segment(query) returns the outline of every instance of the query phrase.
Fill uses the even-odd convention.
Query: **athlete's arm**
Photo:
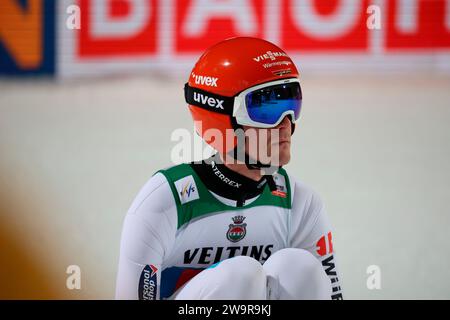
[[[307,250],[320,260],[326,273],[330,279],[330,284],[332,288],[332,299],[342,299],[342,292],[339,281],[339,277],[336,266],[335,254],[332,242],[332,230],[322,201],[318,194],[300,182],[294,179],[291,184],[293,192],[293,198],[290,237],[290,246]]]
[[[156,173],[141,190],[128,211],[124,220],[120,248],[120,254],[116,287],[116,299],[159,299],[159,291],[162,265],[165,257],[169,254],[175,238],[177,219],[174,198],[164,175]]]

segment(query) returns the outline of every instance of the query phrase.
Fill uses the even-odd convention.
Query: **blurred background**
[[[113,299],[122,220],[135,195],[156,170],[171,165],[172,133],[177,127],[193,131],[192,122],[184,101],[182,88],[197,58],[209,46],[225,38],[240,35],[262,37],[279,45],[295,60],[301,72],[304,101],[300,123],[293,138],[293,158],[287,169],[322,195],[334,229],[334,241],[345,299],[449,299],[450,227],[450,21],[450,0],[375,0],[371,1],[321,0],[168,0],[61,0],[1,0],[0,10],[0,299]],[[81,288],[70,290],[66,285],[69,265],[78,265],[81,271]],[[381,288],[369,289],[367,267],[377,265],[381,273]]]

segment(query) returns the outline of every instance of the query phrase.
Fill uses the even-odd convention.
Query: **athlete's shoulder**
[[[171,170],[172,166],[155,172],[140,190],[129,208],[128,213],[133,214],[139,214],[147,212],[165,212],[176,206],[172,193],[169,181],[165,173],[167,170]]]
[[[147,210],[152,208],[152,211],[166,211],[172,209],[176,209],[176,200],[175,198],[178,193],[177,189],[182,187],[181,185],[192,177],[192,168],[186,163],[170,166],[155,172],[151,178],[143,186],[134,200],[128,212],[133,213],[141,212],[143,205]]]
[[[158,170],[157,173],[161,173],[165,175],[166,176],[176,177],[177,176],[183,176],[191,172],[192,172],[191,167],[189,163],[183,163],[175,165],[174,165]]]
[[[328,217],[321,198],[317,191],[302,181],[290,175],[290,179],[292,192],[292,207],[290,239],[290,244],[294,247],[304,248],[308,247],[318,239],[317,236],[321,236],[315,233],[323,234],[322,229],[328,230]]]
[[[308,211],[320,209],[323,205],[322,199],[317,191],[310,186],[305,183],[291,174],[287,174],[289,179],[290,185],[292,206],[294,210],[294,208]]]

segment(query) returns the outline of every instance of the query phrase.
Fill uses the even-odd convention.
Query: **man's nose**
[[[277,129],[286,128],[290,128],[291,124],[291,122],[289,118],[289,116],[285,116],[281,122],[276,126]]]

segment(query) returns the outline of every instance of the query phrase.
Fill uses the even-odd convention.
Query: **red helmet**
[[[232,150],[236,145],[236,139],[232,145],[227,145],[219,139],[205,138],[205,132],[210,129],[216,129],[222,133],[222,137],[226,137],[226,129],[236,129],[243,124],[249,125],[256,124],[258,120],[251,117],[248,111],[244,111],[247,121],[236,121],[239,107],[239,101],[236,97],[250,88],[255,87],[259,89],[267,83],[271,85],[295,81],[300,93],[297,99],[300,104],[295,115],[291,112],[291,121],[295,121],[299,114],[301,103],[301,92],[298,79],[299,75],[297,68],[289,56],[277,46],[265,40],[251,37],[235,37],[223,41],[209,48],[199,59],[192,70],[188,82],[185,87],[185,95],[192,117],[196,124],[196,132],[211,146],[222,153]],[[274,127],[273,123],[264,126],[264,122],[261,127]],[[240,104],[245,104],[245,96]],[[283,117],[290,112],[286,111]]]

